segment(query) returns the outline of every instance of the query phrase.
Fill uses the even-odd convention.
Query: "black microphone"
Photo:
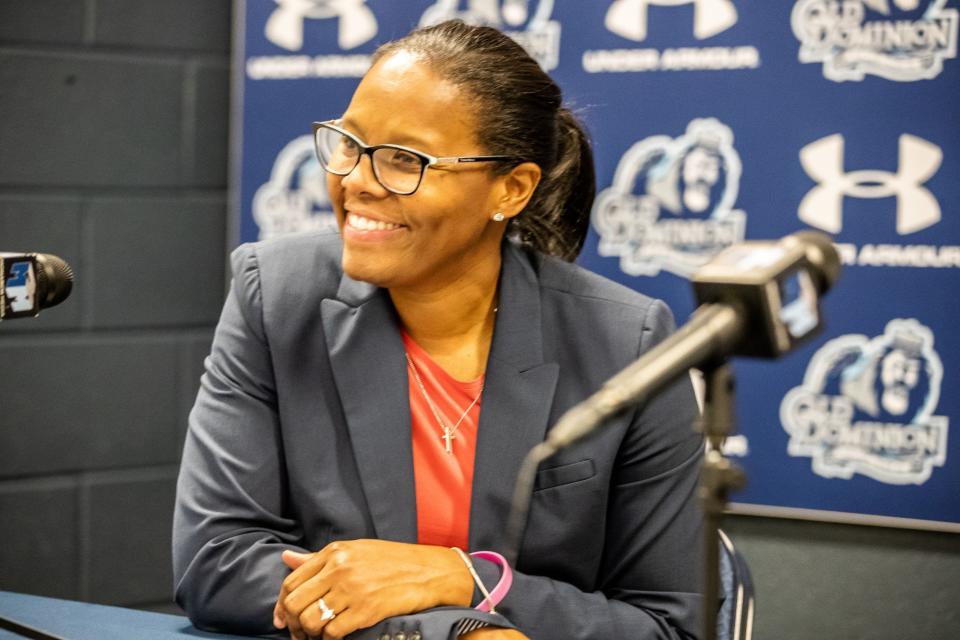
[[[699,306],[688,323],[605,383],[601,389],[566,412],[549,432],[546,440],[530,450],[521,467],[515,485],[512,511],[508,524],[506,553],[510,562],[515,562],[526,521],[526,515],[539,464],[561,449],[598,429],[605,421],[630,406],[644,403],[694,367],[721,364],[727,356],[778,357],[816,333],[822,326],[819,299],[835,282],[840,272],[840,258],[829,237],[817,232],[804,231],[793,234],[776,241],[747,241],[728,247],[697,271],[691,279]]]
[[[0,320],[14,319],[24,317],[34,317],[43,309],[57,305],[66,299],[71,292],[74,278],[73,271],[65,261],[55,255],[36,253],[8,253],[0,252]]]
[[[840,272],[840,258],[829,237],[817,232],[806,231],[793,234],[776,241],[749,241],[730,246],[697,271],[691,279],[699,306],[687,324],[605,383],[600,390],[565,413],[550,432],[540,455],[547,456],[592,432],[606,420],[629,406],[643,403],[694,367],[710,364],[732,355],[775,358],[789,351],[821,329],[820,296],[832,286]]]

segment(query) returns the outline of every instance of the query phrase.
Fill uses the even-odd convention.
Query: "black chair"
[[[751,640],[752,635],[755,604],[753,584],[749,568],[741,554],[736,550],[728,536],[721,529],[719,533],[720,545],[720,582],[724,599],[718,615],[717,628],[717,640]]]

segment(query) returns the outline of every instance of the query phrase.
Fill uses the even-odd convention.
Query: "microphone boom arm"
[[[563,414],[548,436],[547,443],[555,452],[589,433],[606,420],[628,407],[646,402],[693,367],[699,367],[732,351],[741,338],[745,327],[742,317],[736,306],[729,304],[710,304],[699,307],[688,323],[606,382],[601,389]]]

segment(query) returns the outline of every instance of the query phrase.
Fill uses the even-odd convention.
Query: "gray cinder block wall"
[[[72,264],[79,276],[70,299],[33,320],[7,321],[0,327],[0,589],[106,603],[138,606],[171,601],[170,522],[182,436],[224,293],[230,0],[0,0],[0,250],[56,253]]]
[[[78,284],[70,300],[33,321],[17,320],[0,326],[0,589],[133,606],[161,606],[171,598],[169,535],[175,476],[185,422],[223,296],[230,0],[0,0],[0,249],[58,253],[78,268]],[[954,534],[731,516],[724,524],[752,566],[758,594],[757,639],[787,640],[817,638],[954,640],[960,637],[960,537]]]

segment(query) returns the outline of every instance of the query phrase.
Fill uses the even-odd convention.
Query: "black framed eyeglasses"
[[[365,154],[370,156],[374,174],[378,182],[387,190],[398,195],[411,195],[418,189],[426,169],[435,165],[485,162],[514,161],[516,157],[503,155],[436,157],[405,146],[391,144],[367,145],[356,136],[341,128],[338,120],[313,123],[314,142],[318,159],[324,170],[334,175],[345,176],[351,173]]]

